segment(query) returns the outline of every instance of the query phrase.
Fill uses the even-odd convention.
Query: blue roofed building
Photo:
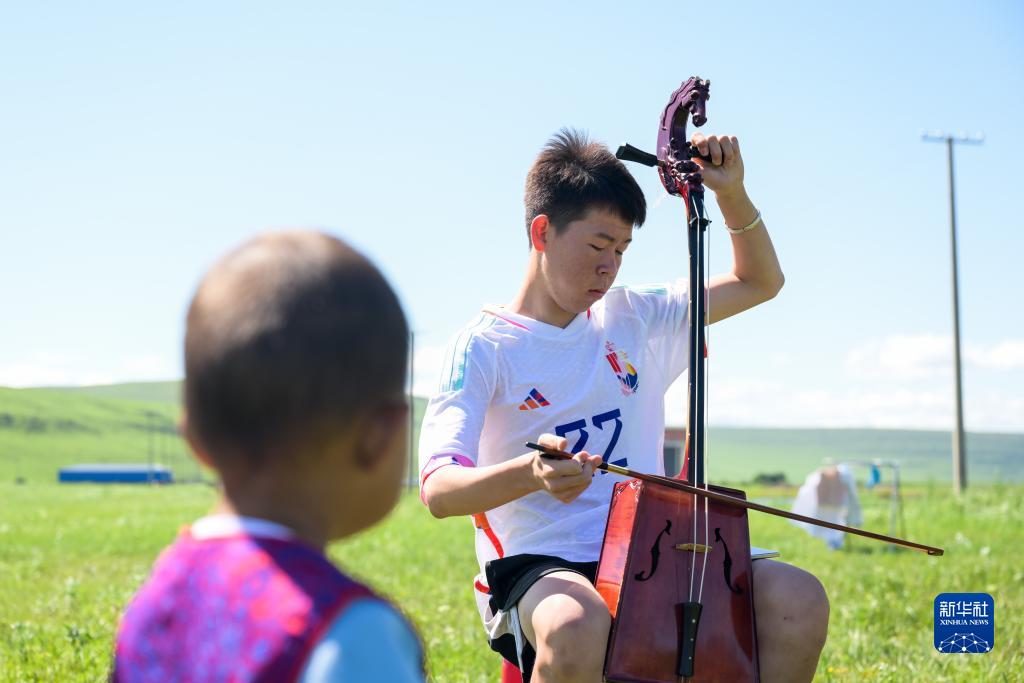
[[[81,464],[61,468],[58,472],[58,483],[97,483],[142,484],[151,483],[168,484],[173,483],[173,472],[162,465],[132,464]]]

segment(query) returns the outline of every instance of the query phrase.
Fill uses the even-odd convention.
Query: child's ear
[[[190,427],[187,413],[184,410],[178,424],[179,433],[184,437],[196,459],[202,464],[211,469],[216,469],[212,460],[203,446],[195,437]]]
[[[358,420],[355,426],[355,447],[354,452],[356,465],[362,469],[369,470],[375,469],[381,461],[386,460],[394,448],[396,439],[400,439],[404,442],[405,434],[402,428],[408,419],[408,410],[404,405],[400,407],[383,407],[368,413]]]

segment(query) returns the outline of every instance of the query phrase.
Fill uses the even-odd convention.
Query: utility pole
[[[152,484],[153,482],[154,470],[154,415],[150,410],[145,413],[147,418],[148,446],[147,450],[148,454],[147,460],[148,462],[147,469],[147,483]]]
[[[926,142],[944,142],[947,148],[952,275],[952,286],[955,390],[955,428],[952,441],[953,491],[958,497],[967,486],[966,455],[963,426],[961,354],[958,281],[958,269],[954,180],[953,147],[955,143],[981,145],[985,136],[980,133],[970,136],[962,132],[955,135],[939,131],[931,133],[922,131],[922,140]]]
[[[407,488],[412,488],[414,484],[418,480],[417,469],[416,445],[414,436],[415,416],[414,376],[415,338],[414,332],[410,331],[409,336],[409,373],[408,396],[409,407],[408,446]]]

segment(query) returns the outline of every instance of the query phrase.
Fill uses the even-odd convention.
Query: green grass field
[[[906,532],[911,539],[947,548],[947,555],[937,559],[910,552],[889,552],[869,541],[857,540],[837,554],[782,520],[755,514],[751,517],[753,543],[782,550],[783,559],[810,570],[822,580],[833,602],[829,637],[817,680],[928,681],[1022,680],[1024,672],[1024,568],[1018,559],[1024,532],[1024,434],[970,434],[968,441],[972,487],[960,502],[949,493],[949,435],[944,433],[858,430],[711,429],[709,451],[716,456],[711,471],[718,481],[749,481],[758,472],[783,472],[795,483],[826,458],[895,458],[904,465]],[[63,465],[86,462],[160,462],[173,468],[178,479],[213,478],[193,464],[176,432],[179,383],[169,382],[66,389],[0,389],[0,681],[104,681],[118,615],[145,577],[159,550],[172,540],[180,526],[202,515],[213,503],[216,489],[204,483],[158,487],[57,485],[56,470]],[[434,520],[411,491],[384,524],[329,549],[339,564],[397,601],[416,623],[426,645],[431,675],[435,681],[497,681],[500,660],[487,648],[473,601],[471,583],[476,570],[470,521],[463,519]],[[932,602],[939,592],[990,592],[996,599],[996,644],[992,654],[970,656],[939,655],[932,647]],[[885,485],[865,494],[865,527],[883,532],[889,528]],[[747,489],[749,494],[784,506],[794,489]]]
[[[832,607],[829,639],[817,674],[820,681],[1013,681],[1024,671],[1024,621],[1018,617],[1024,607],[1024,569],[1018,559],[1024,525],[1024,487],[997,485],[972,488],[962,502],[951,499],[946,486],[918,486],[906,491],[907,534],[913,539],[945,547],[947,554],[939,559],[904,551],[890,552],[871,542],[856,540],[847,551],[832,552],[784,520],[753,514],[752,535],[756,544],[781,549],[784,559],[816,573],[829,591]],[[149,487],[39,484],[20,486],[0,483],[0,566],[0,681],[100,681],[107,674],[117,616],[143,579],[159,550],[173,539],[180,525],[200,516],[214,502],[214,488],[200,485]],[[475,571],[470,523],[465,519],[433,520],[412,491],[382,525],[331,547],[330,554],[340,565],[399,602],[417,625],[427,649],[431,677],[437,681],[497,681],[500,662],[486,647],[473,602],[470,582]],[[939,592],[989,592],[995,597],[997,627],[995,649],[988,655],[941,655],[932,648],[932,603]],[[886,531],[887,502],[874,493],[865,499],[866,527]],[[754,489],[753,496],[776,497],[785,492]]]

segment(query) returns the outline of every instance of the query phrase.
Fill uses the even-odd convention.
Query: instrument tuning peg
[[[639,149],[627,143],[623,143],[616,152],[616,157],[621,160],[639,163],[647,166],[654,167],[658,165],[658,160],[657,156]]]

